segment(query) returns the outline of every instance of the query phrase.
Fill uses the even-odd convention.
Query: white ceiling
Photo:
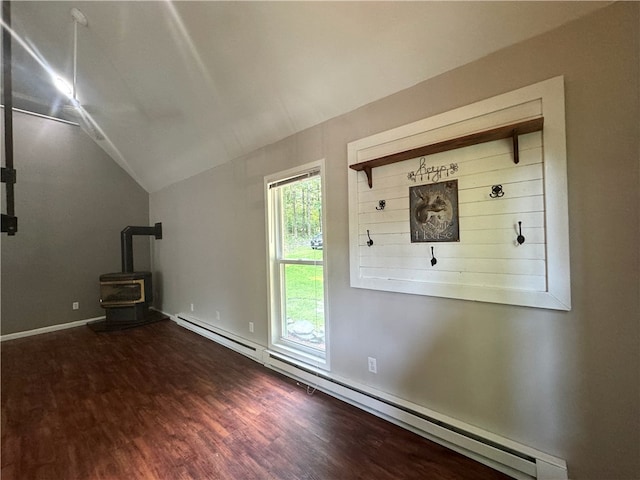
[[[88,19],[88,27],[78,27],[78,98],[105,138],[97,142],[150,193],[250,152],[309,127],[558,26],[601,7],[610,2],[160,2],[13,2],[11,22],[16,33],[48,67],[72,79],[73,24],[70,8],[79,8]],[[15,50],[14,85],[16,107],[21,102],[51,106],[61,99],[52,92],[45,69],[21,53],[19,45]],[[39,88],[29,85],[39,78]]]

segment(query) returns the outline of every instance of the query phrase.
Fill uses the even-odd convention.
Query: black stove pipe
[[[162,239],[162,223],[158,222],[153,227],[139,226],[126,226],[121,232],[121,246],[122,268],[122,273],[130,273],[134,272],[133,259],[133,250],[132,235],[154,235],[156,239]]]
[[[18,230],[18,218],[15,214],[15,202],[14,185],[16,181],[16,173],[13,163],[14,156],[13,145],[13,115],[12,74],[12,40],[10,32],[11,24],[10,0],[2,0],[2,18],[3,22],[2,31],[2,75],[3,87],[2,102],[4,106],[4,138],[5,166],[1,168],[1,182],[6,184],[5,189],[7,214],[1,214],[1,232],[5,232],[10,236],[15,235]]]

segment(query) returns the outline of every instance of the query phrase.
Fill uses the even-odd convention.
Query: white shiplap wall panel
[[[543,195],[544,191],[542,179],[542,163],[516,168],[507,167],[503,169],[501,178],[508,181],[500,183],[507,194],[499,200],[517,197]],[[409,194],[408,187],[426,184],[419,182],[414,184],[405,179],[405,185],[381,189],[375,188],[368,191],[359,193],[358,214],[365,215],[375,212],[380,200],[386,200],[385,212],[400,208],[403,204],[408,210]],[[467,176],[449,175],[448,179],[458,179],[458,190],[461,203],[483,200],[492,200],[490,196],[492,183],[490,179],[496,180],[494,172]],[[376,224],[382,220],[373,220]],[[363,188],[368,188],[365,182]]]
[[[499,228],[500,225],[504,225],[505,221],[510,224],[517,224],[518,220],[522,221],[524,225],[530,228],[540,227],[544,226],[544,212],[531,212],[518,214],[517,217],[511,214],[471,217],[465,217],[460,219],[460,226],[462,231],[477,230]]]
[[[508,198],[504,197],[488,201],[460,204],[460,217],[467,217],[486,216],[496,214],[534,212],[544,210],[544,200],[542,195],[513,198]]]
[[[510,227],[504,227],[488,230],[475,230],[468,232],[463,236],[462,234],[459,242],[455,242],[455,244],[464,246],[467,251],[478,245],[496,245],[509,246],[513,244],[517,246],[516,238],[518,234],[517,222]],[[370,236],[375,239],[374,246],[403,245],[408,242],[410,243],[410,234],[409,230],[399,233],[382,233],[378,230],[370,229]],[[544,244],[545,238],[544,228],[534,228],[524,229],[527,244],[534,244],[539,243]],[[444,243],[437,242],[432,242],[428,244],[439,250]],[[365,245],[368,239],[367,232],[360,235],[361,242]],[[429,242],[419,242],[418,245],[424,245]],[[389,264],[394,265],[391,261]]]
[[[491,273],[500,273],[505,274],[543,276],[545,275],[545,264],[543,260],[520,259],[486,259],[474,258],[470,259],[456,258],[447,258],[446,268],[452,271],[466,272]],[[388,260],[375,256],[362,256],[360,262],[362,267],[377,268],[383,268]],[[392,257],[393,264],[398,268],[406,269],[415,268],[415,259],[412,257]],[[424,268],[430,268],[430,263],[429,265]]]
[[[371,268],[362,267],[362,274],[364,278],[383,278],[389,280],[399,280],[426,283],[456,284],[489,287],[495,287],[526,290],[541,291],[546,287],[544,276],[527,276],[487,273],[442,271],[434,269],[410,269],[411,273],[411,277],[407,278],[407,269]],[[515,283],[520,287],[513,287]]]
[[[520,163],[514,162],[511,139],[494,141],[373,168],[373,187],[369,188],[364,172],[349,171],[351,286],[422,294],[564,309],[570,309],[570,294],[568,288],[568,239],[556,234],[567,230],[561,223],[566,217],[566,162],[564,144],[564,114],[557,102],[564,102],[563,81],[561,77],[367,138],[349,144],[349,164],[355,163],[492,128],[546,115],[544,131],[519,136]],[[458,184],[459,240],[452,242],[411,242],[410,223],[410,187],[456,179]],[[504,196],[491,199],[492,185],[502,185]],[[451,167],[454,163],[456,168],[443,168],[443,172],[427,174],[420,167]],[[518,222],[522,224],[523,244],[517,244]],[[377,210],[380,200],[386,200],[385,210]],[[549,201],[560,202],[549,212]],[[547,230],[550,224],[554,227],[550,235]],[[432,254],[438,261],[431,265]],[[366,245],[370,237],[374,245]]]
[[[504,225],[517,225],[518,218],[523,223],[530,236],[533,230],[537,229],[542,232],[544,224],[544,219],[543,212],[529,212],[528,214],[508,215],[509,214],[460,218],[461,231],[468,231],[480,230],[485,232],[474,238],[479,238],[483,236],[491,237],[491,232],[495,230],[505,229]],[[384,222],[364,224],[359,224],[359,234],[366,237],[366,231],[370,230],[374,235],[403,233],[409,235],[410,230],[407,220],[400,222]],[[461,241],[465,241],[462,237]]]
[[[359,259],[369,255],[373,255],[390,258],[395,256],[406,257],[428,261],[431,257],[430,246],[434,246],[434,251],[437,247],[437,258],[486,259],[539,259],[544,258],[545,250],[544,244],[530,244],[528,249],[518,248],[509,248],[505,245],[489,244],[477,245],[471,250],[459,243],[441,243],[437,244],[419,243],[409,244],[409,235],[407,232],[405,244],[385,244],[381,240],[372,247],[366,247],[366,235],[361,238],[360,248],[363,252]],[[364,253],[365,249],[370,251]]]
[[[428,165],[447,165],[456,162],[462,171],[461,175],[469,175],[477,173],[486,173],[504,168],[505,162],[513,159],[511,141],[500,140],[431,155],[428,156]],[[414,171],[418,166],[419,158],[375,168],[375,184],[376,190],[383,191],[387,188],[391,188],[402,184],[406,181],[408,171]],[[541,163],[542,143],[540,132],[519,136],[520,150],[520,159],[519,166]],[[357,189],[360,196],[374,193],[368,187],[364,173],[358,175],[358,183],[364,183]],[[428,181],[426,177],[422,180],[418,179],[418,183]],[[446,180],[447,176],[443,176],[442,180]]]
[[[508,198],[515,198],[536,195],[543,195],[543,184],[542,179],[533,179],[533,180],[513,182],[508,182],[502,183],[503,187],[503,191],[508,192]],[[467,203],[492,200],[490,196],[490,190],[485,186],[466,189],[459,192],[459,199],[460,203]]]

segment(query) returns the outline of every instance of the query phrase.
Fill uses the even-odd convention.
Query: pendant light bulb
[[[62,77],[58,75],[53,78],[54,83],[57,88],[61,92],[66,96],[72,100],[74,94],[74,90],[70,83]]]

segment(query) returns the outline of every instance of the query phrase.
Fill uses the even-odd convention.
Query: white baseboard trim
[[[567,480],[568,476],[567,466],[564,460],[423,407],[370,387],[333,375],[329,372],[315,368],[276,352],[269,351],[265,347],[218,328],[192,316],[181,313],[177,315],[169,315],[177,324],[246,356],[284,375],[316,388],[325,393],[402,427],[517,479]]]
[[[166,314],[175,322],[179,325],[223,345],[256,361],[262,362],[263,352],[264,347],[247,340],[236,335],[214,326],[191,315],[180,313],[176,315]]]
[[[105,316],[98,317],[71,322],[49,326],[36,329],[19,332],[0,336],[0,342],[42,334],[85,325],[90,322],[101,320],[105,318]]]

